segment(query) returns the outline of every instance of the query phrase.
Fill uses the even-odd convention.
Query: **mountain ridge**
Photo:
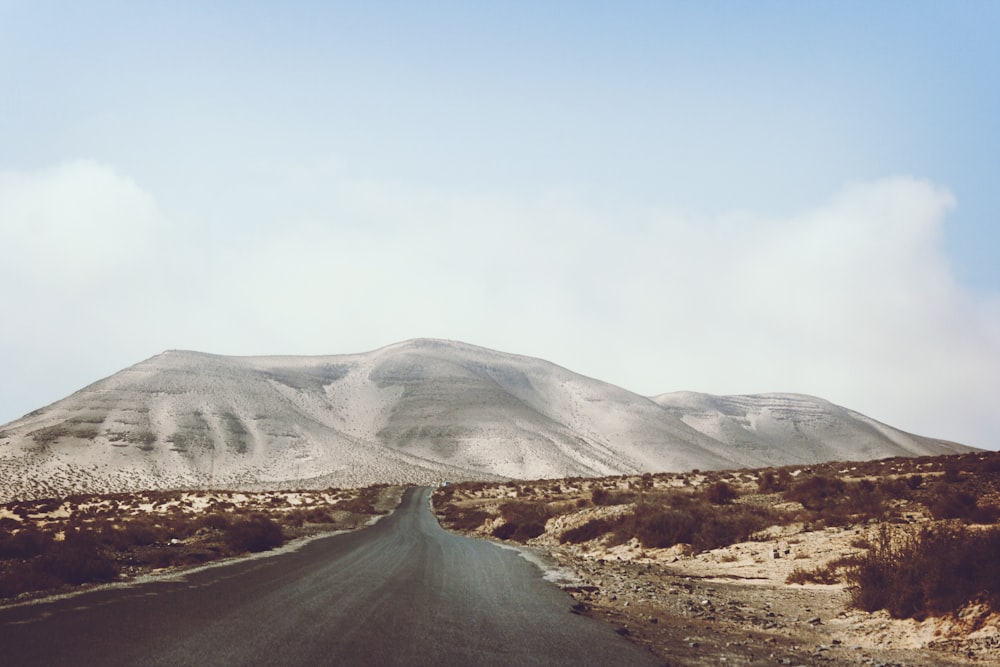
[[[412,339],[367,352],[342,355],[227,356],[188,350],[167,350],[87,386],[65,398],[0,427],[0,480],[0,498],[38,497],[85,491],[191,487],[256,488],[277,486],[354,486],[375,483],[430,483],[446,479],[488,479],[587,476],[727,468],[952,453],[972,450],[964,445],[909,434],[823,399],[796,394],[729,396],[676,392],[647,397],[542,360],[439,339]]]

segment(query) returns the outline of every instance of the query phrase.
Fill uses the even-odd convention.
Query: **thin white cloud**
[[[547,358],[646,394],[686,388],[715,392],[798,391],[818,394],[905,428],[988,446],[986,435],[1000,427],[988,397],[1000,389],[996,306],[962,289],[952,275],[942,244],[944,222],[956,201],[946,189],[913,178],[896,178],[849,186],[825,204],[785,219],[764,219],[748,214],[710,219],[628,212],[616,216],[592,210],[578,199],[562,195],[530,201],[444,194],[343,179],[328,183],[321,214],[293,221],[239,251],[220,271],[219,298],[233,298],[270,319],[274,337],[314,351],[343,351],[417,335],[445,336]]]
[[[158,214],[153,200],[133,182],[106,165],[87,160],[77,160],[35,172],[0,171],[0,235],[7,254],[6,271],[42,284],[59,285],[86,281],[108,275],[122,265],[132,263],[147,250],[157,223]]]
[[[1000,299],[967,291],[954,278],[943,245],[943,228],[956,201],[948,191],[924,180],[897,178],[849,186],[832,199],[794,216],[768,219],[749,213],[713,218],[592,207],[585,198],[562,193],[533,199],[446,193],[375,181],[353,181],[336,170],[322,170],[257,188],[268,203],[261,206],[248,185],[242,201],[230,201],[232,224],[217,222],[213,234],[175,224],[169,235],[149,236],[161,221],[152,198],[112,170],[90,162],[24,176],[5,174],[0,181],[0,212],[19,211],[15,239],[23,256],[65,258],[53,271],[64,278],[104,270],[103,285],[117,285],[117,294],[103,294],[84,309],[49,289],[46,308],[20,304],[33,318],[1,335],[21,355],[122,359],[109,372],[168,347],[191,347],[219,353],[341,353],[365,350],[414,336],[445,337],[543,358],[644,394],[689,389],[716,393],[794,391],[816,394],[908,430],[991,448],[1000,423],[991,398],[1000,393]],[[124,265],[131,256],[149,257],[150,238],[171,239],[161,260],[136,273]],[[36,211],[62,234],[42,241],[28,233],[26,211]],[[80,347],[62,353],[45,331],[78,330]],[[39,266],[21,262],[6,267],[30,282]],[[27,376],[9,378],[10,386],[37,381]]]
[[[163,221],[152,197],[112,167],[90,160],[78,160],[35,171],[0,171],[0,297],[5,325],[0,330],[0,366],[5,371],[0,387],[0,421],[7,421],[69,393],[134,361],[145,347],[141,339],[133,335],[137,326],[147,329],[142,319],[149,314],[135,306],[149,302],[145,287],[164,263],[156,247]]]

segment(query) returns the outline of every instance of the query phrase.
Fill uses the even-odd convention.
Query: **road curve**
[[[509,549],[443,531],[429,510],[430,489],[408,489],[397,511],[367,529],[312,541],[296,551],[200,570],[177,580],[163,580],[90,592],[64,599],[0,609],[0,662],[10,665],[344,665],[477,665],[657,665],[655,657],[616,634],[610,627],[571,613],[572,598],[541,578],[539,569]]]

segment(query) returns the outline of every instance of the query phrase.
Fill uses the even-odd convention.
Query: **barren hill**
[[[539,478],[675,471],[967,452],[963,445],[907,434],[851,411],[809,396],[781,395],[721,397],[683,393],[647,398],[537,359],[507,354],[456,342],[415,339],[363,354],[313,357],[231,357],[172,350],[142,362],[0,428],[0,500],[89,492],[188,487],[351,486],[381,482],[424,483],[447,479]]]

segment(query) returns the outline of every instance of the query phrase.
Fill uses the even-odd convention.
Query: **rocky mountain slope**
[[[426,483],[446,479],[541,478],[725,468],[966,452],[962,445],[907,434],[851,411],[811,397],[788,395],[720,397],[688,393],[666,394],[650,399],[537,359],[502,353],[456,342],[415,339],[363,354],[315,357],[227,357],[187,351],[169,351],[124,370],[0,428],[0,500],[84,492],[119,491],[158,488],[364,485],[374,483]]]

